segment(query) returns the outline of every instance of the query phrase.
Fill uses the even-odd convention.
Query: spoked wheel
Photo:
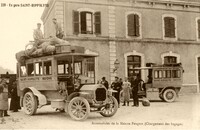
[[[71,117],[72,119],[80,121],[83,120],[87,119],[88,116],[90,112],[90,106],[88,102],[85,98],[81,97],[77,97],[73,98],[69,103],[68,108],[68,113]]]
[[[28,92],[24,95],[23,100],[23,106],[24,110],[27,115],[34,115],[36,113],[38,104],[37,101],[36,97],[34,96],[32,92]]]
[[[171,102],[175,101],[176,97],[176,93],[175,90],[171,89],[168,89],[164,91],[163,95],[163,99],[167,102]]]
[[[108,102],[105,106],[101,108],[101,110],[100,114],[105,117],[110,117],[114,115],[117,111],[118,107],[118,103],[116,99],[112,96],[108,99]]]

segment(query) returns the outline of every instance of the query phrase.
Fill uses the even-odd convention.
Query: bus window
[[[162,71],[160,70],[158,70],[154,72],[154,77],[157,78],[155,79],[162,78]]]
[[[75,74],[81,74],[82,72],[82,63],[80,62],[76,62],[75,65]]]
[[[20,76],[23,77],[27,76],[27,73],[26,66],[20,66]]]
[[[38,62],[40,63],[35,63],[35,73],[38,77],[38,75],[42,75],[43,74],[42,63],[43,62]]]
[[[51,75],[52,73],[52,68],[51,61],[45,61],[44,64],[44,75]]]
[[[57,68],[58,66],[57,70],[58,68],[58,74],[64,74],[64,61],[58,61],[57,65],[58,64]]]
[[[34,64],[32,62],[31,64],[27,64],[28,69],[27,74],[28,72],[28,76],[34,76]]]
[[[68,61],[66,61],[62,60],[64,61],[59,61],[57,62],[58,64],[57,68],[58,66],[57,70],[58,68],[58,74],[69,74],[70,73],[69,70],[70,72],[70,67]],[[71,67],[71,69],[72,69],[72,68]]]
[[[171,70],[164,70],[163,73],[163,78],[171,78]]]
[[[65,74],[69,74],[69,64],[65,64]]]
[[[95,81],[95,62],[94,58],[87,58],[86,61],[84,68],[84,76],[88,78],[85,79],[88,79],[83,82],[87,83],[94,83]]]
[[[180,78],[180,70],[172,70],[172,78]]]

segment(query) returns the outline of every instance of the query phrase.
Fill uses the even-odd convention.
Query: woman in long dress
[[[126,77],[122,85],[123,92],[124,104],[121,106],[126,106],[126,102],[128,107],[129,105],[130,96],[131,84],[128,80],[128,77],[127,79]]]

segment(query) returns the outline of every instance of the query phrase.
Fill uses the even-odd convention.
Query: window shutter
[[[200,40],[200,18],[198,21],[198,37]]]
[[[101,12],[95,12],[94,17],[94,22],[95,30],[95,34],[101,34]]]
[[[169,24],[170,22],[170,37],[176,38],[175,37],[175,19],[174,18],[170,18],[169,22],[170,20]]]
[[[81,27],[81,33],[83,34],[87,34],[87,29],[86,16],[87,12],[81,12],[80,15],[81,21],[80,19],[81,25],[80,23]]]
[[[164,20],[164,25],[165,33],[165,37],[170,37],[170,18],[169,17],[165,17]]]
[[[127,26],[128,32],[128,36],[135,36],[135,25],[134,18],[134,14],[130,14],[129,16],[128,14],[128,19],[127,23],[128,22],[127,24],[128,28]]]
[[[135,21],[135,36],[139,37],[140,35],[140,31],[139,33],[140,29],[139,20],[139,16],[138,15],[134,15]]]
[[[79,34],[79,12],[77,11],[73,11],[73,24],[74,34]]]

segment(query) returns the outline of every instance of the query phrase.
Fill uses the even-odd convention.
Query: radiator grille
[[[105,101],[106,99],[106,92],[105,88],[97,88],[95,93],[96,95],[96,101]]]

